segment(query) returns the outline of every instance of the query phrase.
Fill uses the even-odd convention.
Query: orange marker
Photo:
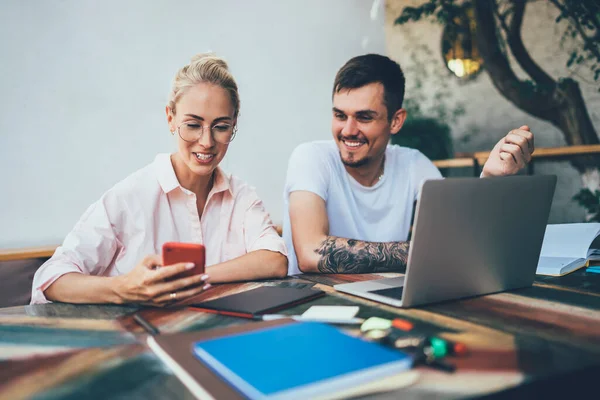
[[[459,356],[463,356],[467,354],[468,352],[466,345],[463,343],[452,343],[452,346],[450,346],[450,354],[456,355]]]
[[[397,318],[393,319],[392,324],[393,327],[403,331],[409,331],[413,329],[414,325],[409,321]]]

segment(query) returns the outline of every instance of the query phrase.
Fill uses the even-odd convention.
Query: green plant
[[[406,120],[402,128],[396,135],[392,135],[391,143],[394,144],[417,149],[432,160],[447,159],[453,157],[453,148],[451,135],[449,126],[433,118],[419,117],[413,117]]]
[[[596,222],[600,222],[600,191],[596,190],[593,192],[586,188],[580,190],[572,199],[585,209],[588,215],[586,221],[590,222],[592,221]]]

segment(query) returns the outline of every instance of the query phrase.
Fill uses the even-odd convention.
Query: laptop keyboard
[[[403,286],[399,287],[396,287],[384,289],[369,291],[369,293],[375,294],[400,300],[402,299]]]

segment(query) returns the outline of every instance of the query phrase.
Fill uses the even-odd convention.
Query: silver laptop
[[[510,176],[493,178],[453,178],[441,180],[431,180],[424,183],[416,211],[412,238],[405,275],[401,277],[334,285],[335,290],[399,307],[409,307],[531,286],[534,279],[556,183],[556,176]]]

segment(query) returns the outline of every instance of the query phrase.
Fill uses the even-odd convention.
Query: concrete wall
[[[464,105],[465,114],[450,123],[454,140],[455,150],[468,152],[490,150],[497,141],[511,129],[527,123],[535,136],[536,147],[553,147],[566,145],[562,132],[550,124],[527,114],[516,107],[497,92],[484,70],[475,80],[464,83],[451,74],[442,61],[441,50],[442,26],[426,21],[394,26],[394,21],[401,13],[404,6],[424,3],[423,1],[387,0],[385,25],[387,54],[399,62],[405,71],[407,83],[407,97],[417,99],[428,115],[436,115],[435,106],[441,104],[450,112],[458,105]],[[534,60],[554,78],[569,76],[573,73],[567,70],[566,64],[572,43],[566,43],[561,50],[560,39],[566,25],[554,23],[557,12],[549,2],[533,2],[528,4],[524,18],[522,34],[524,43]],[[550,218],[551,223],[582,222],[585,211],[570,199],[581,189],[581,181],[578,172],[567,162],[537,162],[536,173],[558,175],[558,182]],[[591,116],[597,130],[600,129],[600,96],[587,67],[581,67],[574,77],[579,80]],[[526,76],[513,61],[514,69],[524,80]],[[421,88],[416,84],[420,79],[424,82]],[[442,96],[438,102],[435,96]]]

